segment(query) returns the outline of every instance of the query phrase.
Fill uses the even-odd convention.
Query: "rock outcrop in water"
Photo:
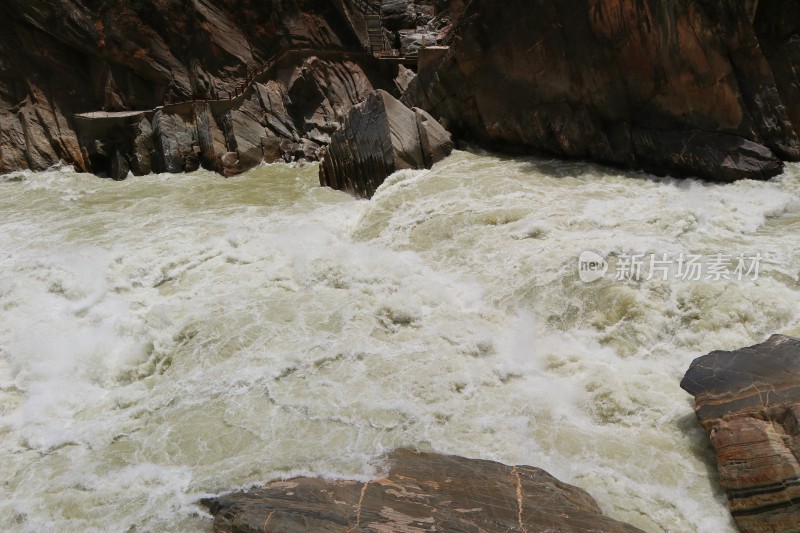
[[[800,339],[776,335],[763,344],[730,352],[716,351],[695,360],[680,385],[695,397],[697,417],[709,434],[716,452],[720,481],[728,495],[730,508],[737,525],[744,533],[791,532],[800,530]]]
[[[369,199],[389,175],[398,170],[430,168],[451,153],[454,147],[449,133],[427,113],[419,109],[410,109],[384,91],[377,91],[369,96],[365,102],[353,108],[343,125],[333,136],[329,147],[324,150],[324,156],[320,169],[320,181],[322,185],[350,192]]]
[[[781,173],[783,160],[798,160],[800,153],[797,131],[800,126],[800,0],[678,0],[670,3],[659,0],[512,0],[499,5],[491,0],[472,0],[455,31],[450,52],[436,67],[422,71],[405,96],[407,103],[426,109],[456,135],[502,150],[541,151],[569,158],[585,158],[628,168],[641,168],[658,174],[689,175],[720,181],[748,178],[764,179]]]
[[[253,533],[265,531],[297,532],[304,531],[375,531],[412,532],[435,531],[474,531],[505,533],[510,531],[545,532],[579,532],[632,533],[640,530],[605,517],[591,496],[580,489],[560,482],[542,470],[525,466],[510,467],[498,463],[407,451],[397,451],[389,457],[390,470],[386,477],[368,483],[305,478],[273,483],[265,487],[203,501],[215,516],[214,529],[217,533]]]
[[[131,163],[129,168],[136,175],[158,172],[180,172],[196,170],[201,167],[229,176],[243,172],[265,161],[269,163],[281,160],[317,159],[320,148],[328,143],[350,109],[377,87],[386,87],[385,81],[374,68],[341,58],[334,60],[323,59],[318,55],[302,58],[290,53],[285,59],[245,90],[243,95],[231,101],[190,102],[162,107],[154,111],[80,115],[75,120],[78,139],[94,171],[103,171],[120,154]],[[268,78],[273,74],[281,79],[277,81]],[[112,170],[111,177],[119,178]]]

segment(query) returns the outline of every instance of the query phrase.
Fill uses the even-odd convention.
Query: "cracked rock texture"
[[[319,146],[326,143],[350,108],[376,88],[395,90],[396,68],[385,68],[363,51],[367,38],[365,23],[353,0],[283,0],[264,3],[258,0],[8,0],[0,1],[0,173],[24,169],[43,170],[63,160],[80,171],[89,170],[119,178],[127,168],[134,173],[192,170],[199,165],[228,174],[240,172],[265,159],[314,157]],[[76,123],[75,114],[102,111],[150,111],[168,101],[183,101],[212,90],[225,96],[244,81],[249,69],[258,69],[290,50],[302,50],[306,52],[287,56],[242,98],[230,104],[191,105],[114,120]],[[407,7],[417,13],[413,1]]]
[[[695,360],[680,385],[696,398],[696,414],[709,435],[717,454],[717,462],[721,484],[728,494],[730,509],[737,524],[743,533],[792,532],[800,530],[800,404],[800,339],[777,335],[762,344],[730,352],[716,351]]]
[[[387,177],[398,170],[430,168],[450,154],[454,147],[450,134],[424,110],[410,109],[386,92],[379,90],[369,95],[365,102],[353,108],[341,128],[333,136],[330,145],[322,151],[324,156],[320,168],[320,181],[321,185],[343,190],[362,197],[370,198]]]
[[[76,118],[77,135],[94,173],[108,173],[109,161],[113,162],[119,155],[131,162],[130,169],[136,176],[153,172],[188,172],[202,167],[229,176],[246,171],[264,161],[269,163],[280,160],[317,159],[321,146],[326,145],[349,111],[377,87],[383,87],[388,82],[375,71],[356,62],[343,59],[323,59],[315,55],[297,59],[291,55],[268,74],[276,79],[264,79],[251,85],[241,97],[231,102],[191,102],[163,107],[153,112],[132,113],[123,118]],[[111,178],[120,179],[126,177],[115,174],[112,167]]]
[[[526,466],[513,467],[491,462],[401,450],[388,456],[389,472],[385,477],[367,483],[304,478],[272,483],[264,487],[203,501],[215,516],[214,529],[215,533],[296,532],[324,531],[399,532],[457,531],[462,532],[580,532],[633,533],[641,530],[605,517],[591,496],[582,490],[560,482],[542,470]]]
[[[568,158],[585,158],[628,168],[639,168],[659,174],[689,175],[723,182],[744,178],[766,179],[783,171],[782,160],[797,160],[800,154],[797,131],[800,117],[800,0],[567,0],[507,0],[500,9],[493,0],[471,0],[449,39],[451,51],[436,67],[423,70],[403,98],[407,103],[427,110],[455,134],[500,150],[540,151]]]

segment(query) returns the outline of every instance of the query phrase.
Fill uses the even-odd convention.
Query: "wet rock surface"
[[[384,91],[378,91],[371,94],[364,103],[353,108],[343,125],[333,136],[330,144],[323,152],[323,159],[320,169],[320,181],[322,185],[346,191],[369,199],[387,177],[398,170],[430,168],[452,152],[454,145],[448,132],[426,112],[418,109],[410,109]]]
[[[632,526],[605,517],[592,497],[581,489],[562,483],[542,470],[526,466],[512,467],[493,462],[399,450],[388,456],[389,471],[385,477],[369,482],[337,481],[314,478],[302,478],[272,483],[264,487],[202,501],[215,516],[214,529],[217,533],[342,531],[387,532],[459,531],[464,532],[584,532],[631,533],[640,531]]]
[[[696,399],[696,412],[716,451],[720,482],[728,495],[731,512],[741,531],[748,533],[799,531],[800,527],[800,388],[800,339],[777,335],[762,344],[730,352],[716,351],[695,360],[680,385]]]
[[[551,153],[562,157],[590,159],[629,168],[640,168],[659,174],[687,175],[722,181],[744,178],[764,179],[782,172],[782,160],[798,160],[800,148],[796,131],[798,125],[798,35],[800,2],[792,0],[755,3],[742,0],[661,2],[657,0],[571,0],[566,2],[514,0],[504,3],[501,10],[492,0],[472,0],[452,34],[450,54],[434,68],[423,70],[404,98],[408,104],[425,108],[455,134],[501,150]]]

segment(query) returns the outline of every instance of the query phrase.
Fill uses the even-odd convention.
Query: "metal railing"
[[[354,0],[354,2],[361,12],[365,14],[370,13],[368,14],[381,15],[382,13],[381,7],[380,3],[376,4],[367,0]]]

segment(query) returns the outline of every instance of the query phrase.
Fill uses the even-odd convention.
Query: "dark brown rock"
[[[799,0],[756,2],[744,0],[679,0],[667,3],[657,0],[510,0],[500,9],[492,0],[474,0],[467,5],[461,21],[450,37],[451,50],[435,69],[422,69],[404,97],[405,102],[425,109],[448,126],[453,133],[501,150],[542,151],[570,158],[584,158],[661,174],[688,175],[723,181],[741,178],[765,179],[782,171],[781,159],[798,160],[800,149],[793,116],[800,118],[797,69],[791,58],[800,55],[798,23]],[[767,56],[760,47],[760,39],[769,43]],[[785,13],[791,22],[778,26]]]
[[[81,115],[77,121],[80,142],[95,172],[107,175],[113,149],[119,149],[131,163],[131,169],[136,176],[150,172],[178,172],[201,167],[229,176],[244,172],[264,161],[269,163],[279,160],[317,160],[320,147],[330,142],[331,134],[338,128],[351,108],[368,95],[376,85],[390,84],[392,80],[383,80],[377,72],[350,61],[328,60],[300,54],[297,58],[290,57],[275,70],[280,79],[254,84],[240,97],[232,101],[197,101],[164,106],[153,112],[128,112],[94,113]],[[95,149],[99,146],[105,147],[102,154]]]
[[[410,109],[384,91],[377,91],[369,96],[366,101],[351,111],[342,128],[333,135],[331,143],[325,150],[320,168],[320,181],[322,185],[346,191],[369,199],[387,177],[398,170],[428,168],[451,153],[454,147],[448,132],[424,111]]]
[[[155,142],[155,151],[158,163],[158,169],[163,172],[177,173],[184,172],[187,166],[187,157],[192,153],[195,146],[199,146],[191,107],[182,112],[165,112],[160,110],[155,113],[152,124],[153,135]]]
[[[223,173],[221,154],[237,151],[239,163],[234,171],[245,170],[263,157],[258,146],[273,136],[299,143],[304,137],[316,144],[325,143],[352,106],[377,87],[393,88],[393,72],[384,73],[374,58],[362,52],[362,41],[366,36],[359,13],[348,0],[287,0],[265,9],[259,0],[196,0],[161,2],[134,0],[123,2],[81,2],[73,0],[11,0],[0,3],[0,173],[27,168],[41,170],[61,161],[75,165],[78,170],[93,169],[108,174],[115,148],[125,155],[134,174],[192,168],[198,163]],[[190,104],[184,109],[163,109],[157,119],[152,114],[167,101],[188,101],[192,95],[214,92],[225,97],[243,82],[249,69],[261,67],[291,49],[304,49],[305,53],[286,57],[262,80],[273,93],[264,103],[264,94],[243,100],[254,103],[257,110],[212,104],[195,118]],[[141,135],[108,127],[93,128],[114,134],[110,137],[92,137],[82,130],[78,135],[75,115],[99,111],[129,111],[146,110],[152,136],[143,130]],[[230,117],[237,133],[220,138],[224,114],[234,109],[246,115]],[[255,130],[252,120],[270,129],[257,139],[247,133]],[[238,135],[242,146],[224,144]],[[94,149],[97,144],[107,147],[102,154]],[[329,56],[314,60],[315,52]]]
[[[604,517],[591,496],[582,490],[560,482],[542,470],[526,466],[513,467],[492,462],[399,450],[388,457],[390,469],[386,477],[368,483],[304,478],[272,483],[262,488],[202,501],[215,516],[214,531],[220,533],[343,531],[362,532],[423,532],[427,531],[505,533],[510,531],[541,532],[582,532],[631,533],[640,531],[632,526]]]
[[[263,158],[262,140],[267,137],[265,128],[260,121],[263,116],[262,109],[251,100],[246,100],[240,108],[229,111],[224,120],[227,136],[229,150],[238,154],[236,166],[232,167],[226,167],[224,173],[227,176],[241,173],[260,164]]]
[[[153,169],[153,159],[155,151],[152,128],[148,120],[143,115],[134,127],[133,136],[133,144],[131,152],[131,169],[134,174],[139,176],[149,174]]]
[[[126,179],[130,170],[130,166],[127,160],[119,150],[115,150],[111,162],[111,172],[110,176],[113,180],[120,181]]]
[[[728,494],[730,509],[737,524],[744,533],[792,532],[800,530],[800,391],[800,339],[777,335],[762,344],[730,352],[716,351],[695,360],[680,385],[696,398],[696,414],[706,430],[717,453],[717,462],[721,484]]]

